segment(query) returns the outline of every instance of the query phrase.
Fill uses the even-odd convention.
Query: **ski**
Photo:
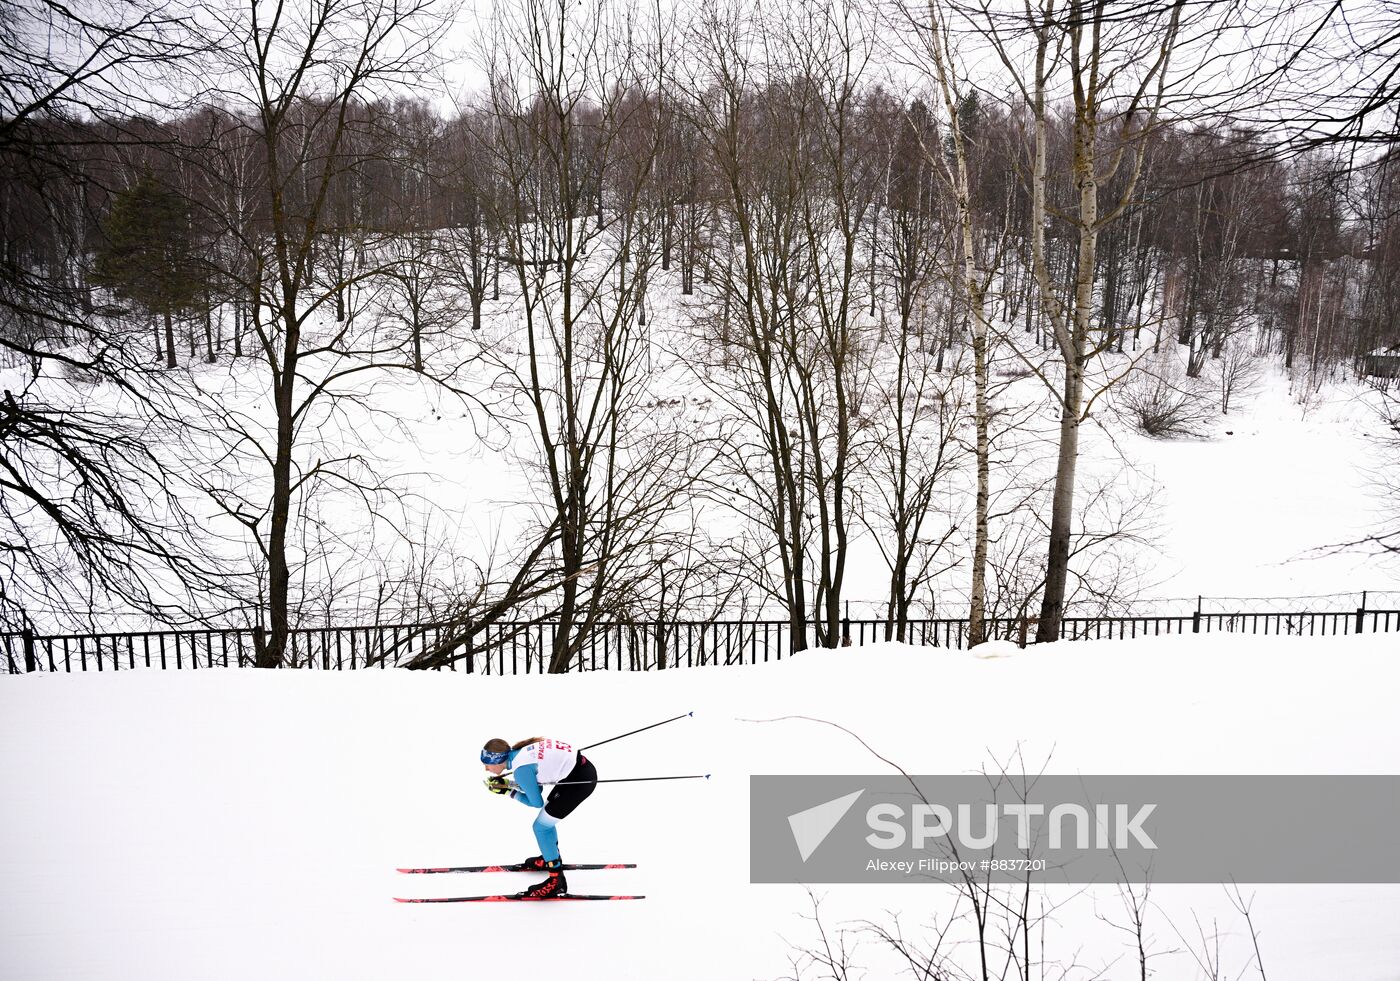
[[[412,874],[464,873],[527,872],[541,872],[545,870],[521,865],[485,865],[483,866],[471,866],[428,868],[398,868],[397,872]],[[615,864],[566,864],[561,867],[562,871],[602,870],[607,869],[627,869],[636,868],[636,864],[613,863]]]
[[[540,898],[533,898],[511,895],[495,895],[423,898],[394,898],[397,903],[453,903],[476,902],[530,902],[638,900],[646,898],[640,895],[601,895],[567,894]]]

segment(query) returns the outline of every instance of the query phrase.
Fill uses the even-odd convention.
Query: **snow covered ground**
[[[1150,440],[1114,412],[1114,396],[1099,402],[1083,431],[1079,500],[1107,485],[1110,504],[1090,519],[1099,525],[1151,498],[1116,538],[1075,559],[1075,575],[1121,576],[1112,594],[1174,613],[1191,609],[1193,597],[1278,597],[1352,594],[1333,605],[1349,610],[1362,590],[1400,594],[1400,556],[1335,546],[1375,534],[1393,520],[1368,471],[1393,462],[1377,441],[1388,432],[1365,385],[1334,383],[1300,406],[1280,368],[1271,366],[1252,395],[1238,394],[1229,415],[1211,415],[1198,438]],[[538,452],[526,426],[490,418],[475,397],[499,398],[500,366],[519,356],[519,324],[504,300],[489,311],[482,332],[433,353],[443,364],[463,363],[457,383],[477,396],[461,399],[412,372],[371,372],[335,386],[350,398],[324,417],[314,412],[305,423],[297,461],[303,472],[324,458],[354,457],[356,479],[382,488],[370,494],[329,480],[299,505],[293,556],[306,622],[369,623],[384,607],[383,584],[422,580],[424,593],[462,592],[476,582],[475,566],[495,564],[498,576],[535,521],[544,492],[530,477]],[[218,429],[233,425],[250,437],[234,451],[227,431],[218,439],[196,430],[161,451],[174,473],[189,472],[192,482],[173,489],[193,511],[202,544],[252,576],[246,528],[213,505],[199,485],[211,482],[263,506],[268,474],[256,447],[271,443],[267,379],[247,360],[190,366],[162,378],[181,411]],[[1031,515],[1047,509],[1043,487],[1027,506],[1020,495],[1053,468],[1054,413],[1042,382],[1028,376],[997,393],[1018,428],[999,445],[993,469],[993,536],[999,541],[1031,541],[1021,557],[993,550],[993,564],[1034,570],[1044,553],[1043,532]],[[662,303],[653,319],[658,354],[646,387],[651,424],[703,437],[716,435],[726,411],[672,348],[696,313],[678,301]],[[883,615],[889,575],[870,530],[855,522],[844,597],[858,617]],[[950,525],[970,528],[972,474],[966,461],[941,487],[934,539]],[[745,515],[711,495],[694,500],[694,519],[708,543],[726,542],[743,530]],[[935,581],[929,592],[944,612],[965,606],[968,575],[964,560]],[[45,379],[48,394],[92,407],[120,403],[114,390]],[[75,629],[71,612],[47,612],[37,603],[27,612],[49,632]],[[92,609],[105,628],[146,628],[145,618]],[[966,557],[972,548],[961,531],[950,537],[949,557]],[[21,384],[22,370],[0,369],[7,383]],[[80,611],[98,601],[83,595],[72,600]],[[1015,367],[1020,361],[1001,351],[1002,362]],[[1172,344],[1164,357],[1181,358]]]
[[[894,646],[812,652],[777,664],[632,675],[488,678],[399,672],[135,672],[0,678],[0,976],[9,979],[418,979],[526,977],[735,979],[792,977],[793,947],[818,941],[803,887],[748,885],[748,786],[750,773],[885,773],[850,736],[812,721],[754,722],[798,713],[843,724],[913,773],[975,773],[1019,754],[1061,773],[1400,773],[1393,704],[1400,673],[1396,636],[1295,639],[1216,635],[1052,646],[1024,651],[990,644],[975,654]],[[696,717],[591,752],[603,777],[712,771],[713,780],[603,786],[560,830],[568,861],[637,861],[638,870],[573,874],[574,891],[645,892],[636,903],[481,906],[393,904],[391,896],[491,892],[507,876],[401,876],[395,866],[513,861],[533,852],[528,809],[484,793],[475,751],[487,736],[555,735],[583,744],[690,709]],[[1395,981],[1400,973],[1400,886],[1247,886],[1269,981]],[[1245,926],[1219,886],[1156,887],[1148,922],[1155,978],[1200,979],[1199,930],[1221,933],[1222,978],[1255,977]],[[1065,902],[1045,931],[1046,976],[1081,978],[1137,978],[1130,938],[1106,921],[1125,922],[1116,889],[1101,887],[1050,897]],[[889,925],[893,913],[914,937],[955,901],[949,888],[927,885],[815,887],[829,934],[862,919]],[[889,953],[866,934],[854,952],[870,980],[901,976]]]
[[[1289,395],[1287,379],[1270,371],[1257,394],[1240,410],[1214,420],[1206,439],[1159,441],[1131,434],[1123,439],[1125,453],[1144,462],[1163,487],[1158,533],[1160,552],[1149,596],[1234,596],[1281,597],[1363,590],[1380,591],[1400,589],[1400,561],[1365,549],[1334,549],[1377,532],[1383,506],[1369,472],[1382,464],[1375,438],[1386,430],[1362,386],[1341,386],[1329,391],[1329,400],[1306,411]]]
[[[1335,596],[1324,608],[1351,609],[1360,591],[1400,593],[1400,556],[1335,546],[1376,534],[1392,520],[1367,471],[1390,462],[1376,441],[1387,432],[1368,389],[1354,382],[1331,383],[1301,406],[1280,367],[1269,366],[1253,394],[1237,393],[1229,415],[1211,414],[1198,439],[1145,438],[1115,412],[1116,394],[1100,400],[1083,432],[1078,496],[1081,506],[1103,487],[1106,505],[1076,517],[1076,528],[1109,526],[1124,512],[1134,512],[1115,537],[1074,558],[1073,573],[1099,580],[1099,592],[1155,610],[1185,613],[1197,597]],[[465,338],[439,339],[429,361],[470,396],[460,398],[422,375],[386,370],[354,375],[331,386],[345,398],[332,411],[324,401],[302,421],[295,463],[302,474],[330,459],[356,484],[312,480],[296,503],[291,553],[302,623],[364,623],[407,604],[406,620],[424,617],[425,602],[472,591],[482,566],[502,576],[537,524],[545,492],[531,472],[540,452],[503,376],[522,357],[518,302],[488,303],[483,330]],[[200,545],[234,564],[246,605],[259,595],[257,552],[243,523],[213,504],[211,489],[244,516],[265,508],[269,482],[261,450],[272,443],[267,370],[245,359],[191,365],[148,379],[193,427],[158,450],[173,474],[186,474],[169,488],[190,508]],[[993,463],[993,567],[1024,571],[992,589],[999,610],[1015,609],[1043,559],[1047,486],[1030,491],[1053,471],[1056,416],[1045,385],[1032,376],[1009,382],[1023,362],[1000,345],[997,405],[1006,411]],[[686,364],[700,301],[679,298],[673,286],[658,290],[652,324],[654,352],[641,401],[648,425],[706,439],[737,423],[714,390],[723,383]],[[951,566],[915,602],[947,612],[966,607],[972,486],[971,461],[963,452],[959,467],[940,483],[932,540],[954,525],[944,557]],[[672,518],[698,529],[700,548],[718,555],[724,545],[753,556],[745,504],[709,488],[695,493]],[[871,530],[855,520],[843,596],[856,616],[883,616],[890,577]],[[68,610],[48,610],[36,599],[26,611],[46,633],[76,630],[74,610],[90,614],[101,629],[145,629],[150,623],[129,611],[95,609],[100,593],[71,596]],[[40,386],[48,396],[92,409],[124,405],[113,388],[45,378]],[[345,365],[324,357],[305,369],[312,380]],[[1145,354],[1112,355],[1101,369],[1113,373]],[[22,385],[24,367],[0,368],[5,385]],[[374,305],[366,300],[362,329],[375,333]],[[872,477],[857,497],[876,512]],[[1178,346],[1167,344],[1162,359],[1180,361]],[[400,585],[386,603],[385,584]]]

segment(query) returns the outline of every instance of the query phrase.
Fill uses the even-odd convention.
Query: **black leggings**
[[[598,778],[595,767],[580,754],[575,765],[561,783],[553,787],[547,798],[544,812],[557,819],[562,819],[570,814],[580,804],[592,794],[596,787]]]

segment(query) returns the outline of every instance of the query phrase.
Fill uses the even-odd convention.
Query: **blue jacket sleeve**
[[[513,799],[517,800],[529,806],[538,808],[545,806],[541,787],[538,781],[536,764],[531,763],[514,770],[512,775],[519,789],[512,794]]]

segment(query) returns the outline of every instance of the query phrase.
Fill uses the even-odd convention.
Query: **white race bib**
[[[577,752],[570,744],[553,739],[542,739],[521,749],[514,760],[513,766],[517,768],[534,763],[537,767],[537,780],[541,785],[561,782],[573,768],[577,760]]]

